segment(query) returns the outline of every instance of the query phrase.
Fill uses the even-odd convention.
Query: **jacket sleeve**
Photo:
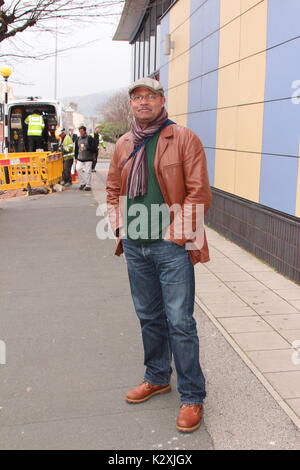
[[[119,146],[118,142],[117,142],[114,153],[111,160],[108,173],[106,185],[107,198],[106,198],[108,214],[111,227],[114,233],[118,238],[119,234],[119,230],[122,226],[122,220],[120,203],[121,181],[121,171],[118,164],[119,160],[119,154],[118,150]]]
[[[88,150],[94,153],[97,153],[97,149],[98,150],[96,141],[93,137],[89,136],[88,138],[88,142],[87,149]]]
[[[74,154],[76,159],[77,159],[79,151],[78,140],[77,138],[75,141],[75,149]]]
[[[184,180],[186,191],[186,195],[183,203],[180,209],[174,214],[174,218],[166,233],[166,238],[180,245],[184,245],[188,241],[194,239],[193,235],[204,221],[204,216],[210,207],[212,198],[208,175],[206,157],[203,146],[199,138],[191,130],[186,130],[186,134],[183,140],[183,168]]]

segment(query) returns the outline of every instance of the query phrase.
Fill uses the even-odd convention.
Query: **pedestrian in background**
[[[97,151],[97,147],[95,139],[87,134],[85,126],[81,126],[79,129],[80,136],[78,138],[75,143],[75,157],[77,162],[76,167],[78,174],[80,186],[79,188],[80,190],[91,191],[92,167],[94,156]]]
[[[106,150],[106,146],[102,136],[100,132],[100,128],[98,127],[96,127],[94,132],[95,133],[90,135],[95,139],[97,146],[97,153],[95,154],[92,166],[92,172],[96,172],[95,168],[98,160],[98,157],[100,157],[100,152],[102,147],[105,151]]]
[[[69,135],[72,139],[73,143],[75,144],[76,141],[78,137],[78,135],[74,133],[74,128],[69,128]]]
[[[63,179],[61,184],[67,187],[72,186],[72,179],[71,170],[73,165],[74,157],[74,144],[70,135],[66,135],[66,131],[64,127],[58,132],[61,140],[60,145],[63,154],[64,166],[63,173],[62,177]]]

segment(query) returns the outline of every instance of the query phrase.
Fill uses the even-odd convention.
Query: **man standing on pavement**
[[[158,81],[148,78],[141,78],[129,88],[130,103],[133,115],[132,131],[119,138],[110,166],[107,181],[107,201],[112,228],[119,239],[116,251],[117,256],[124,251],[134,306],[141,325],[144,350],[144,362],[146,369],[143,382],[128,392],[125,399],[128,403],[141,403],[156,395],[171,391],[170,380],[172,371],[171,362],[173,354],[177,376],[177,388],[181,397],[181,404],[177,421],[177,431],[192,432],[199,428],[203,412],[203,401],[206,395],[205,380],[199,361],[199,342],[194,314],[195,289],[194,264],[209,261],[209,253],[204,228],[202,242],[191,246],[190,241],[194,242],[194,232],[178,230],[184,226],[190,209],[201,207],[202,216],[210,207],[211,197],[205,154],[200,140],[193,132],[168,120],[163,87]],[[165,223],[153,216],[152,209],[164,204],[170,209],[177,204],[179,211]],[[136,213],[144,214],[135,225],[133,217]],[[125,197],[125,208],[120,200]],[[131,230],[132,221],[136,230]]]
[[[34,152],[38,149],[42,149],[42,137],[43,131],[45,127],[45,123],[43,118],[37,108],[32,114],[28,115],[26,119],[25,118],[25,123],[28,127],[27,133],[28,139],[28,152]]]
[[[91,191],[92,167],[94,156],[97,150],[96,142],[92,137],[87,135],[86,128],[85,126],[81,126],[79,129],[80,136],[78,138],[75,143],[75,157],[77,161],[77,165],[76,166],[78,174],[80,186],[79,188],[80,190]]]
[[[64,128],[60,130],[59,135],[61,139],[61,145],[63,156],[64,162],[63,177],[62,175],[63,180],[61,184],[65,186],[66,187],[68,187],[72,185],[72,178],[71,171],[74,159],[74,145],[72,139],[69,135],[66,135],[66,132]]]

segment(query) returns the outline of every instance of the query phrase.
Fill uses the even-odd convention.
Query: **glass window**
[[[140,58],[139,77],[137,78],[139,78],[143,77],[144,61],[144,49],[143,32],[140,37],[140,50],[139,54]]]
[[[148,76],[150,72],[149,70],[150,68],[150,16],[148,16],[148,17],[145,24],[145,53],[144,72],[144,76]]]
[[[135,81],[135,42],[131,47],[131,81]]]
[[[156,9],[154,6],[151,11],[150,18],[150,68],[149,73],[151,74],[155,71],[156,63],[156,27],[157,23],[156,14]]]
[[[135,44],[135,80],[137,80],[139,75],[139,44],[140,44],[138,40]]]
[[[160,64],[160,34],[161,28],[160,24],[158,25],[157,25],[156,42],[156,66],[155,70],[157,70],[159,68]]]

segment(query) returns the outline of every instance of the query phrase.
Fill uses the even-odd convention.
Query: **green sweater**
[[[142,244],[153,243],[163,239],[164,234],[170,223],[169,211],[159,186],[155,173],[154,166],[154,162],[159,135],[155,135],[146,145],[146,156],[148,164],[148,181],[147,192],[144,196],[140,196],[134,199],[127,198],[127,207],[126,211],[127,217],[127,227],[125,219],[125,229],[128,239],[138,244]]]

